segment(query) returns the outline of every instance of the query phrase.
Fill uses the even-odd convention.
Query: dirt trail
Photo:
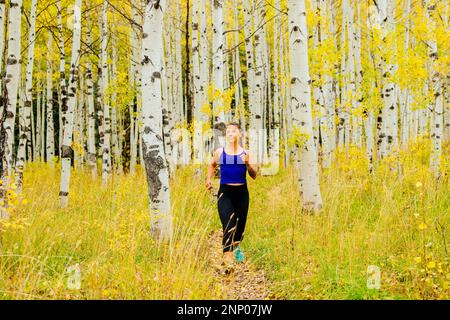
[[[214,268],[216,276],[221,283],[222,291],[225,295],[224,299],[243,300],[258,300],[271,299],[270,284],[266,278],[263,270],[257,269],[249,260],[244,247],[244,253],[247,257],[243,263],[235,263],[234,272],[229,275],[224,275],[224,268],[221,264],[222,260],[222,248],[221,244],[222,240],[222,231],[212,231],[209,238],[210,258],[210,265]]]

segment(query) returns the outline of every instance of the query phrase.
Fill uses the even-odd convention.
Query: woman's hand
[[[249,154],[246,152],[240,156],[241,160],[247,165],[249,164]]]
[[[206,186],[207,190],[211,190],[213,188],[212,181],[209,179],[207,179],[206,182]]]

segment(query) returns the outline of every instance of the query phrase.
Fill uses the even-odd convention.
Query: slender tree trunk
[[[297,154],[297,163],[299,190],[301,197],[303,210],[311,211],[319,211],[322,206],[322,201],[319,183],[318,161],[313,138],[311,103],[311,92],[308,59],[308,34],[307,29],[305,4],[304,0],[288,0],[289,18],[290,49],[291,99],[293,124],[301,137],[305,140],[298,143]]]
[[[200,33],[199,46],[200,79],[200,83],[199,94],[200,104],[203,111],[200,114],[200,119],[202,123],[202,138],[203,150],[207,151],[208,141],[203,133],[205,131],[210,129],[210,118],[207,112],[210,108],[208,99],[207,98],[207,94],[209,74],[209,61],[207,25],[206,8],[206,0],[200,0],[200,7],[199,28]]]
[[[233,52],[233,65],[234,71],[233,75],[234,79],[233,79],[235,86],[235,100],[236,110],[238,113],[237,119],[240,124],[242,132],[242,144],[245,148],[247,145],[247,133],[246,129],[245,106],[243,96],[243,88],[242,79],[241,64],[240,51],[238,46]],[[241,5],[239,0],[234,0],[234,29],[239,30],[239,8]],[[239,36],[239,32],[234,32],[234,45],[236,46],[240,43]]]
[[[162,115],[166,110],[162,110],[161,89],[161,80],[163,45],[162,35],[163,29],[163,5],[162,1],[156,0],[151,0],[146,3],[143,28],[143,44],[142,77],[143,121],[144,128],[142,132],[143,153],[149,191],[151,218],[151,234],[159,240],[171,240],[172,234],[172,226],[170,206],[169,174],[163,146],[162,127]]]
[[[36,143],[34,147],[34,158],[40,161],[42,160],[40,155],[42,138],[41,137],[42,133],[41,128],[42,119],[41,121],[42,110],[41,112],[42,106],[42,92],[38,90],[37,94],[36,109],[36,116],[35,127],[36,125],[35,133],[36,131],[35,141]],[[39,81],[40,87],[42,87],[42,81]]]
[[[103,127],[104,133],[102,149],[102,155],[103,159],[102,164],[102,180],[103,186],[107,184],[111,171],[111,129],[110,108],[106,90],[108,86],[108,64],[107,59],[108,55],[107,53],[108,35],[109,37],[107,16],[108,10],[108,1],[104,1],[102,17],[101,53],[101,78],[100,82],[101,86],[101,95],[103,110]]]
[[[381,68],[383,72],[382,89],[383,110],[382,111],[382,124],[380,137],[381,143],[380,157],[382,158],[390,154],[392,149],[397,145],[396,136],[396,129],[397,123],[395,99],[395,86],[391,79],[394,67],[393,61],[392,57],[388,57],[386,52],[389,48],[383,47],[382,49],[383,55],[381,58],[382,63]],[[393,0],[380,0],[378,3],[378,7],[383,35],[383,38],[382,42],[389,45],[390,39],[393,35],[394,25],[393,19],[394,11],[394,7]]]
[[[346,46],[347,39],[346,35],[347,27],[347,8],[348,0],[342,0],[342,16],[341,39],[340,45],[341,53],[341,65],[340,72],[341,76],[340,97],[340,101],[339,106],[337,111],[339,120],[337,127],[337,132],[338,146],[341,148],[345,146],[345,142],[348,138],[345,134],[345,127],[347,126],[346,122],[348,121],[347,112],[347,71]]]
[[[95,138],[95,117],[94,94],[93,86],[92,63],[88,59],[86,68],[87,68],[86,72],[87,104],[88,118],[87,141],[87,160],[88,164],[91,169],[92,178],[96,179],[97,175],[97,166]],[[87,29],[87,38],[90,45],[92,45],[92,31]]]
[[[400,112],[401,134],[401,141],[400,145],[404,151],[407,147],[409,139],[409,128],[411,112],[410,97],[409,88],[402,88],[399,98],[400,106]],[[411,0],[406,0],[404,11],[405,29],[405,34],[404,51],[408,52],[409,48],[410,22],[409,23],[410,18],[409,16],[410,14]]]
[[[117,95],[116,90],[112,94],[112,99],[113,105],[111,109],[111,134],[112,148],[114,159],[113,164],[114,162],[114,170],[119,173],[122,173],[122,168],[120,152],[119,146],[118,129],[119,124],[118,119],[118,112],[121,112],[118,108],[118,104],[116,103]],[[117,47],[115,39],[112,46],[112,62],[111,71],[112,79],[117,79],[117,63],[118,59],[117,54]]]
[[[270,166],[271,170],[270,174],[276,174],[279,168],[280,136],[280,93],[279,85],[280,81],[279,74],[279,64],[280,60],[279,51],[278,44],[279,46],[279,37],[281,36],[279,33],[280,24],[280,20],[278,16],[274,19],[273,36],[273,100],[273,115],[272,120],[270,124],[270,135],[271,141],[269,145]],[[275,4],[276,7],[280,7],[281,1],[277,1]]]
[[[2,99],[3,109],[2,117],[0,121],[1,128],[0,129],[0,177],[3,182],[3,188],[8,188],[13,166],[13,153],[14,133],[16,112],[17,98],[20,80],[20,71],[22,62],[21,57],[21,20],[22,0],[11,0],[9,9],[8,34],[8,53],[6,63],[6,78],[4,78],[9,80],[4,82],[3,95]]]
[[[47,97],[46,102],[47,107],[46,110],[47,121],[46,148],[46,159],[52,168],[54,167],[54,131],[53,108],[54,101],[53,98],[53,85],[52,81],[53,75],[51,54],[53,53],[52,48],[53,41],[52,43],[53,37],[50,32],[48,35],[47,50],[48,48],[47,57],[47,77],[46,90],[47,88],[46,97]]]
[[[430,157],[430,161],[431,171],[436,179],[441,178],[441,169],[440,171],[442,148],[443,122],[443,99],[442,80],[442,76],[434,66],[438,57],[438,50],[436,38],[431,39],[433,40],[428,41],[429,55],[433,63],[433,66],[431,72],[431,81],[434,97],[434,101],[432,104],[432,119],[430,127],[430,131],[432,146]],[[438,19],[436,11],[436,7],[437,3],[436,0],[425,1],[428,19],[428,25],[432,31],[434,30]]]
[[[213,25],[212,23],[213,33],[212,49],[213,55],[213,76],[212,85],[215,98],[213,102],[213,110],[214,136],[215,141],[214,148],[215,149],[225,144],[225,113],[223,109],[223,101],[222,97],[223,91],[224,57],[223,53],[224,45],[224,25],[223,4],[223,0],[213,0]]]
[[[5,0],[0,0],[0,90],[2,90],[3,86],[3,76],[2,78],[4,64],[3,63],[3,59],[5,47],[5,40],[6,30],[5,26],[6,18],[6,9]],[[0,118],[2,117],[2,113],[4,107],[2,103],[0,103]]]
[[[61,4],[61,0],[58,0],[58,21],[59,39],[60,61],[59,69],[60,75],[60,109],[60,115],[61,119],[59,133],[59,154],[62,161],[62,148],[64,137],[64,128],[65,130],[67,120],[65,115],[68,109],[68,105],[67,105],[69,97],[68,96],[66,80],[65,63],[65,49],[63,33],[62,17]]]
[[[248,132],[249,148],[254,153],[257,158],[258,155],[258,138],[256,116],[257,118],[259,112],[257,102],[257,97],[255,68],[254,51],[252,32],[252,14],[253,10],[251,1],[243,1],[244,5],[244,25],[245,47],[246,54],[248,98],[249,120],[249,128]]]
[[[25,166],[27,146],[31,143],[31,123],[32,101],[33,70],[34,66],[34,51],[36,34],[35,36],[36,14],[37,0],[33,0],[31,4],[30,19],[30,26],[28,36],[28,52],[26,70],[25,93],[25,98],[23,112],[24,113],[19,115],[23,122],[20,126],[22,131],[20,135],[19,144],[17,155],[16,172],[16,183],[18,188],[21,189],[23,182],[23,170]],[[31,154],[29,154],[30,158]]]
[[[194,103],[194,116],[192,122],[194,130],[193,135],[194,164],[200,164],[203,157],[202,131],[203,127],[201,119],[201,110],[203,102],[200,90],[202,85],[201,81],[200,60],[199,51],[200,47],[199,42],[199,19],[198,0],[193,0],[192,19],[192,58],[193,80],[194,86],[193,84],[194,93],[193,97]]]
[[[64,208],[68,206],[69,200],[70,171],[71,167],[71,159],[73,156],[72,139],[74,114],[76,102],[76,97],[78,81],[78,71],[80,54],[81,22],[81,14],[82,0],[75,0],[74,13],[73,39],[72,48],[71,66],[70,75],[69,86],[68,90],[69,92],[67,104],[67,111],[65,116],[66,120],[64,123],[63,140],[61,154],[62,161],[59,200],[60,207]]]

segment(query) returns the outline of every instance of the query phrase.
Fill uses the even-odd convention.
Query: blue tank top
[[[220,184],[237,183],[246,183],[246,175],[247,167],[240,157],[245,151],[238,155],[232,155],[226,154],[224,147],[223,150],[220,162],[220,169],[221,175]]]

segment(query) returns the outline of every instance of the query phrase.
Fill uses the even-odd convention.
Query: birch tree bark
[[[381,58],[382,63],[381,68],[383,73],[382,88],[382,96],[383,106],[382,115],[383,117],[381,135],[380,134],[381,144],[380,157],[384,157],[390,154],[392,149],[397,145],[397,121],[395,99],[395,86],[391,79],[394,68],[392,52],[387,51],[391,49],[389,46],[392,42],[392,35],[394,28],[394,11],[395,9],[393,0],[382,0],[378,2],[378,8],[380,16],[383,38],[382,42],[387,45],[382,48],[383,55]]]
[[[49,32],[48,36],[47,47],[48,50],[47,55],[47,61],[46,94],[46,116],[47,121],[46,134],[46,160],[53,169],[54,167],[54,160],[53,162],[54,154],[54,133],[53,110],[53,86],[52,81],[53,77],[52,64],[51,54],[53,53],[51,48],[53,44],[53,35]]]
[[[335,103],[333,93],[333,76],[327,73],[324,76],[324,89],[322,93],[324,104],[324,111],[325,115],[322,120],[320,128],[322,143],[322,168],[331,168],[332,160],[332,150],[333,146],[332,141],[334,138],[334,107]],[[334,37],[332,16],[331,15],[331,5],[324,0],[320,0],[320,12],[325,16],[328,23],[328,29],[325,25],[321,30],[321,41],[326,42],[329,38],[329,34]],[[327,61],[323,61],[331,72],[334,66]]]
[[[214,150],[220,146],[224,146],[225,142],[224,140],[225,136],[225,116],[222,96],[223,92],[224,58],[223,52],[224,44],[224,36],[223,32],[224,27],[223,4],[223,0],[213,0],[213,22],[212,26],[213,34],[212,48],[213,56],[213,76],[212,85],[215,98],[213,102],[213,119],[215,135],[215,139]]]
[[[261,163],[265,162],[265,115],[264,111],[266,104],[266,97],[267,69],[267,60],[266,56],[267,46],[265,27],[266,4],[265,0],[255,1],[253,3],[253,10],[255,34],[254,36],[255,64],[255,112],[252,116],[254,116],[255,128],[255,132],[257,141],[257,145],[254,150],[256,157],[256,162]]]
[[[111,137],[113,160],[114,168],[118,173],[122,173],[122,168],[121,157],[120,153],[118,131],[119,124],[118,117],[118,113],[120,113],[119,106],[116,102],[117,96],[117,92],[114,90],[111,95],[111,100],[113,105],[111,109]],[[118,61],[116,40],[114,38],[112,45],[112,64],[110,74],[111,72],[111,79],[117,79],[117,63]]]
[[[304,0],[287,0],[289,15],[288,13],[289,24],[290,46],[291,101],[292,107],[292,116],[293,124],[304,141],[298,142],[297,157],[296,162],[298,173],[299,190],[302,201],[302,207],[307,211],[319,211],[322,206],[322,201],[319,183],[318,160],[313,138],[311,103],[311,92],[308,59],[308,34],[307,29],[305,4]]]
[[[17,155],[16,174],[17,179],[16,183],[19,190],[22,186],[23,182],[23,170],[25,165],[27,145],[31,144],[31,123],[32,101],[33,72],[34,68],[34,52],[36,36],[35,32],[37,0],[33,0],[31,3],[30,16],[30,26],[28,36],[28,41],[27,43],[28,47],[26,71],[25,90],[25,98],[23,112],[20,116],[23,122],[19,143]],[[30,153],[29,155],[30,159],[32,157]]]
[[[101,100],[103,108],[103,131],[104,135],[102,149],[102,181],[103,185],[106,185],[111,172],[111,127],[110,108],[106,90],[108,86],[108,64],[107,60],[108,54],[107,55],[108,33],[108,22],[107,18],[108,8],[108,1],[104,1],[102,16],[101,48],[101,72],[100,89]]]
[[[5,40],[7,32],[7,15],[6,4],[5,0],[0,0],[0,95],[3,95],[4,90],[3,86],[4,82],[3,76],[4,66],[4,58],[6,55],[5,48],[6,50],[6,42]],[[4,104],[2,99],[0,99],[0,129],[1,127],[1,121],[3,121]]]
[[[41,125],[42,121],[41,119],[42,113],[41,108],[42,110],[42,92],[39,88],[37,92],[36,111],[36,120],[35,127],[36,125],[35,133],[36,135],[35,140],[34,151],[33,149],[34,155],[34,159],[38,159],[40,161],[42,160],[40,152],[41,152],[42,134],[42,130]],[[39,87],[43,87],[42,81],[38,81],[39,85]]]
[[[270,166],[271,170],[270,174],[274,174],[279,170],[280,134],[280,102],[279,85],[280,81],[279,76],[279,65],[280,61],[279,50],[279,37],[281,36],[279,32],[280,24],[280,19],[278,15],[274,20],[273,35],[273,76],[274,74],[273,81],[274,82],[273,89],[273,115],[272,120],[270,124],[270,129],[271,133],[270,135],[271,141],[269,145]],[[278,8],[280,7],[281,1],[277,1],[274,5]]]
[[[209,109],[209,102],[207,98],[207,93],[209,74],[209,63],[208,40],[208,32],[206,10],[206,0],[200,0],[200,8],[199,27],[200,31],[199,48],[200,77],[200,85],[199,92],[201,103],[201,109],[205,111],[201,112],[202,130],[202,138],[203,150],[207,151],[208,143],[207,135],[203,133],[210,129],[210,118],[208,114],[205,109]]]
[[[87,134],[87,160],[88,164],[91,169],[91,173],[94,180],[97,176],[97,164],[96,157],[95,134],[95,119],[94,96],[93,84],[92,69],[92,64],[90,60],[87,61],[86,70],[87,106],[88,117]],[[87,29],[87,38],[90,45],[92,45],[92,31]]]
[[[428,42],[429,56],[433,62],[431,70],[431,81],[434,97],[434,101],[432,105],[432,119],[430,127],[430,131],[432,146],[430,157],[430,163],[431,171],[436,179],[440,179],[441,173],[440,166],[441,162],[442,146],[443,124],[443,100],[442,77],[438,70],[434,67],[435,63],[438,58],[438,48],[435,36]],[[431,30],[435,30],[436,20],[437,20],[436,13],[436,6],[437,2],[435,1],[425,1],[428,19],[428,25]]]
[[[252,32],[252,13],[254,10],[251,5],[252,5],[252,1],[243,1],[244,5],[243,9],[244,11],[244,25],[245,47],[246,55],[247,77],[249,119],[248,142],[249,140],[249,149],[253,151],[256,157],[258,157],[258,140],[256,116],[258,115],[257,97],[255,68],[254,51]]]
[[[192,19],[192,53],[193,85],[194,93],[193,97],[194,103],[194,115],[192,120],[194,131],[193,143],[194,157],[194,163],[199,165],[202,158],[202,129],[203,127],[201,119],[201,109],[203,101],[202,93],[200,91],[202,85],[201,81],[200,60],[199,52],[200,48],[199,39],[199,19],[198,0],[193,0]]]
[[[75,3],[73,17],[73,36],[72,49],[71,66],[68,92],[69,92],[67,104],[67,112],[65,116],[66,120],[64,124],[63,139],[61,154],[62,161],[59,200],[60,207],[64,208],[68,206],[69,200],[70,173],[71,165],[71,159],[74,153],[73,151],[72,144],[73,125],[78,79],[78,73],[80,53],[81,23],[81,14],[82,0],[75,0]]]
[[[151,234],[159,240],[171,240],[172,234],[172,219],[170,209],[170,201],[169,174],[163,146],[162,129],[162,115],[166,110],[162,110],[161,89],[161,80],[163,45],[162,35],[163,29],[163,2],[159,0],[147,0],[145,7],[143,30],[143,42],[142,79],[143,119],[142,143],[143,154],[149,191],[151,216]]]
[[[238,117],[242,132],[242,141],[243,147],[247,145],[246,119],[245,118],[245,106],[243,97],[244,93],[243,89],[241,68],[240,53],[239,46],[233,51],[233,65],[234,67],[233,72],[235,87],[235,102],[238,114]],[[243,5],[241,5],[239,0],[234,0],[234,29],[239,31],[239,8]],[[234,39],[234,44],[237,45],[239,44],[239,32],[235,32]]]
[[[66,82],[65,61],[65,46],[63,34],[62,16],[61,5],[61,0],[58,0],[58,25],[59,39],[60,61],[59,68],[60,78],[59,91],[60,99],[60,116],[61,120],[59,132],[59,139],[60,159],[61,157],[62,149],[62,145],[64,136],[63,132],[66,125],[66,113],[68,108],[67,104],[68,100],[67,86]]]
[[[402,88],[399,98],[400,106],[400,111],[401,135],[400,133],[401,141],[400,145],[404,149],[406,149],[409,138],[409,127],[411,114],[410,93],[408,88]],[[404,8],[405,41],[404,44],[404,51],[408,53],[409,47],[410,21],[409,23],[410,18],[409,16],[410,14],[411,0],[406,0]]]
[[[22,0],[11,0],[9,9],[8,32],[8,53],[6,63],[6,75],[4,83],[3,99],[3,112],[0,121],[1,128],[0,135],[0,178],[3,182],[3,188],[8,187],[9,183],[9,179],[12,172],[13,164],[13,147],[17,97],[20,80],[21,58],[21,36]]]
[[[5,0],[0,0],[0,53],[1,57],[3,57],[4,52],[5,48],[5,36],[6,32],[5,27],[6,13],[6,9]],[[2,87],[3,89],[3,79],[1,75],[3,74],[3,59],[4,58],[0,58],[0,91]],[[3,106],[4,105],[0,104],[0,118],[1,118],[3,110]]]
[[[338,114],[339,120],[337,127],[337,132],[338,146],[343,148],[347,139],[345,130],[348,122],[347,111],[347,66],[346,47],[347,39],[346,35],[347,27],[347,13],[348,1],[344,0],[342,2],[342,15],[341,38],[340,44],[341,56],[341,65],[340,72],[341,76],[340,97],[340,103],[337,110]]]

